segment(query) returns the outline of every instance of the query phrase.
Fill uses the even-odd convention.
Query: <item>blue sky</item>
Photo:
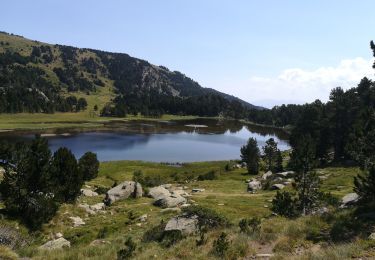
[[[166,66],[173,70],[179,70],[199,82],[202,86],[214,88],[237,96],[258,105],[270,106],[286,102],[294,102],[301,103],[320,98],[324,100],[328,95],[330,89],[339,85],[345,88],[352,86],[363,76],[372,76],[369,41],[375,38],[375,21],[373,13],[375,9],[375,1],[331,0],[298,1],[294,0],[242,0],[190,0],[181,1],[171,0],[155,1],[151,0],[123,1],[66,0],[62,1],[38,0],[31,1],[10,0],[1,2],[0,30],[17,34],[41,41],[127,53],[133,56],[145,59],[155,64]]]

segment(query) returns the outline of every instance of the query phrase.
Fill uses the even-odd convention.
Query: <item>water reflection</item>
[[[165,121],[150,122],[139,121],[127,122],[115,122],[100,131],[92,132],[74,133],[69,136],[60,135],[47,137],[52,151],[64,146],[72,150],[75,155],[79,157],[83,155],[86,151],[92,151],[98,154],[98,158],[102,161],[117,160],[140,160],[162,162],[182,162],[238,159],[240,154],[240,147],[245,144],[249,137],[257,138],[259,146],[263,146],[268,138],[273,137],[279,144],[279,149],[284,150],[289,148],[288,144],[281,134],[269,129],[245,125],[237,121],[214,120],[201,119],[197,120]],[[12,136],[12,138],[19,139],[31,139],[32,135],[28,135]],[[186,127],[189,125],[204,125],[208,127]]]

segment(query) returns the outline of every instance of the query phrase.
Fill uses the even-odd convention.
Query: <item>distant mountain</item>
[[[109,52],[59,45],[54,45],[30,40],[23,37],[1,32],[0,37],[0,112],[34,112],[77,111],[87,108],[100,111],[103,116],[123,116],[129,113],[141,113],[147,115],[157,115],[161,113],[182,114],[190,114],[212,116],[223,114],[234,117],[238,117],[248,109],[262,109],[233,96],[208,88],[204,88],[192,79],[177,71],[171,71],[165,67],[153,65],[146,61],[132,57],[126,54]]]

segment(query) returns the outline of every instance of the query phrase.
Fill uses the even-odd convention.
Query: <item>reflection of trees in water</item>
[[[248,130],[248,131],[257,133],[263,136],[271,135],[275,135],[276,136],[281,140],[288,140],[288,134],[282,130],[276,128],[263,126],[247,124],[245,126]]]

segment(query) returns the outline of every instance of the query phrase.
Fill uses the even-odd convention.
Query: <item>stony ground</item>
[[[130,161],[101,163],[99,176],[86,184],[84,193],[74,205],[63,205],[54,219],[43,227],[40,232],[30,233],[15,220],[10,220],[4,217],[0,221],[0,237],[6,236],[15,242],[6,247],[0,247],[0,255],[5,259],[16,259],[15,255],[37,259],[116,259],[118,251],[124,247],[124,241],[131,236],[137,246],[133,259],[216,259],[212,251],[213,243],[223,231],[227,233],[230,246],[224,258],[231,259],[310,259],[345,259],[356,258],[369,259],[375,256],[373,239],[359,238],[355,241],[333,244],[313,240],[308,235],[323,229],[327,224],[317,216],[303,217],[293,220],[272,216],[270,208],[275,191],[259,190],[253,193],[247,192],[249,177],[244,168],[235,168],[226,172],[225,167],[228,162],[209,162],[180,165],[171,165]],[[197,246],[198,235],[193,233],[171,247],[166,247],[156,242],[142,242],[142,236],[148,230],[181,214],[180,209],[190,205],[201,206],[212,209],[229,220],[232,226],[208,231],[205,245]],[[156,197],[135,197],[131,195],[126,199],[114,200],[108,207],[102,203],[105,196],[102,192],[125,181],[131,181],[135,171],[142,171],[144,177],[149,176],[163,184],[170,183],[166,188],[171,193],[185,198],[175,205],[155,205]],[[341,198],[352,191],[353,177],[360,171],[356,168],[332,168],[318,169],[323,183],[322,190],[331,192],[335,197]],[[241,219],[255,216],[262,218],[261,230],[253,234],[244,234],[239,231],[238,223]],[[218,179],[197,181],[198,176],[211,171],[215,171]],[[142,186],[144,195],[153,189]],[[289,183],[283,189],[293,189]],[[52,251],[51,247],[63,247]],[[259,176],[254,178],[261,179],[264,171]]]

